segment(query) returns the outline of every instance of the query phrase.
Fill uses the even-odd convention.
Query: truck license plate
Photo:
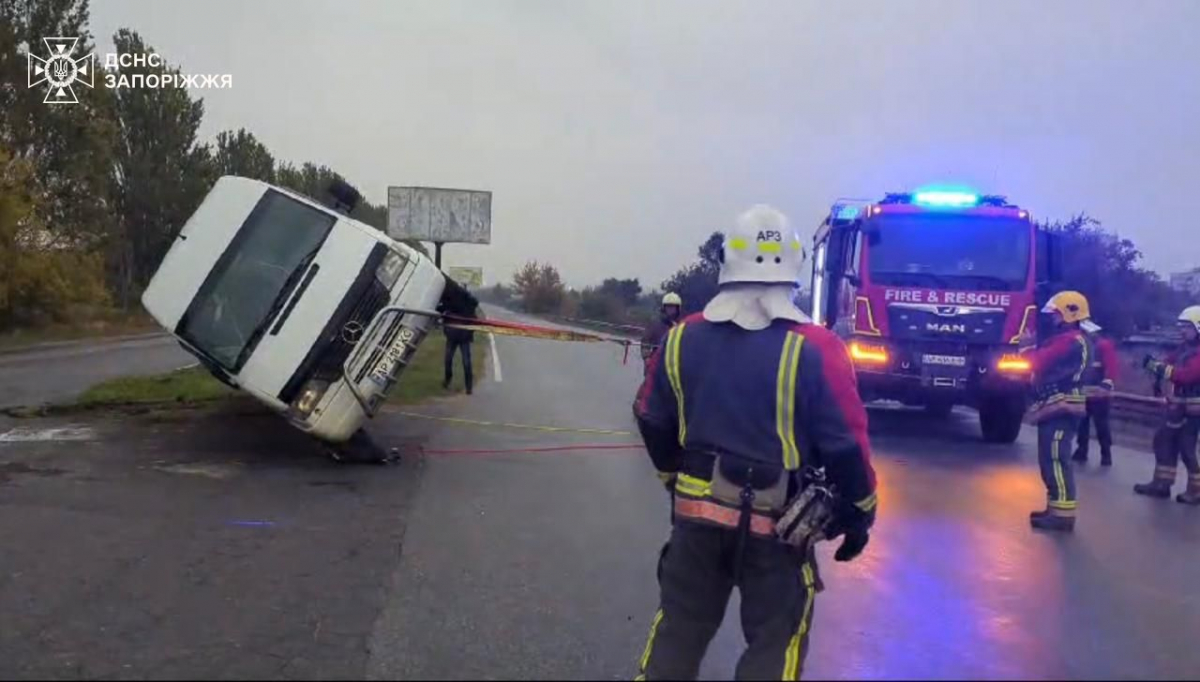
[[[402,362],[409,344],[415,336],[415,332],[406,327],[401,329],[394,344],[387,349],[375,368],[369,376],[372,381],[381,386],[385,386],[396,364]]]
[[[924,354],[922,358],[923,364],[928,365],[934,365],[958,367],[965,367],[966,363],[966,357],[962,356],[952,356],[942,355]]]

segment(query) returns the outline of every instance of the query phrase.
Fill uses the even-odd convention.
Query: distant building
[[[1172,288],[1183,292],[1200,295],[1200,266],[1189,271],[1173,273],[1169,276],[1169,283]]]

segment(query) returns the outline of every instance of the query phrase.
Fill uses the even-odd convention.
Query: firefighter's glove
[[[869,511],[865,511],[858,505],[841,500],[836,507],[834,516],[826,533],[826,538],[833,539],[839,536],[844,536],[841,544],[835,553],[835,560],[841,562],[851,561],[861,554],[869,542],[869,531],[875,521],[875,506],[871,506]]]
[[[1150,355],[1146,355],[1143,360],[1143,367],[1154,376],[1161,378],[1165,375],[1166,364],[1156,359]]]

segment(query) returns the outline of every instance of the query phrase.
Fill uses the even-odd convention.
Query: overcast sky
[[[346,175],[375,203],[385,202],[387,185],[425,185],[492,190],[494,242],[489,247],[447,246],[445,264],[482,265],[491,284],[530,258],[551,261],[574,286],[611,276],[635,277],[652,286],[694,257],[698,244],[751,203],[774,203],[809,233],[837,196],[874,197],[936,181],[953,181],[1007,196],[1039,217],[1065,217],[1084,209],[1143,248],[1149,266],[1167,272],[1200,264],[1200,0],[765,2],[676,0],[347,2],[93,0],[91,25],[102,53],[111,50],[111,35],[118,27],[132,27],[184,73],[231,73],[234,89],[194,91],[205,99],[204,140],[225,129],[247,127],[281,159],[325,163]]]

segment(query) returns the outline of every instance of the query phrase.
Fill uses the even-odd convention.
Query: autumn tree
[[[531,260],[514,275],[513,288],[521,299],[524,310],[534,313],[558,313],[561,309],[566,291],[560,275],[556,268],[549,264],[542,264]]]

